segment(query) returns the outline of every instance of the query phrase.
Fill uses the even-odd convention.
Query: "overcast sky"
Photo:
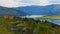
[[[44,6],[52,4],[60,4],[60,0],[0,0],[0,6],[10,7],[14,7],[23,6],[35,5],[39,5]]]

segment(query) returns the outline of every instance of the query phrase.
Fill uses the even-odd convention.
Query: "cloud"
[[[50,4],[48,0],[36,0],[38,1],[34,0],[36,2],[33,2],[39,5],[43,5],[44,6]]]
[[[49,3],[56,4],[60,4],[60,0],[48,0],[51,2]]]
[[[12,7],[13,6],[14,7],[15,6],[19,6],[19,3],[14,1],[15,0],[0,0],[0,6]]]
[[[16,7],[21,6],[25,6],[29,5],[28,6],[33,4],[29,3],[31,4],[27,3],[25,3],[20,0],[19,1],[15,0],[0,0],[0,6],[9,7]]]
[[[47,5],[51,3],[47,0],[22,0],[22,2],[31,4],[36,5],[44,5],[42,6]]]
[[[21,6],[30,5],[28,3],[16,2],[18,1],[12,0],[0,0],[0,6],[11,7],[16,7]]]
[[[5,6],[5,7],[18,7],[19,6],[41,5],[41,6],[45,6],[53,3],[57,3],[57,4],[60,3],[60,2],[57,1],[57,2],[55,0],[53,1],[52,0],[0,0],[0,6]],[[58,3],[57,2],[58,2]]]

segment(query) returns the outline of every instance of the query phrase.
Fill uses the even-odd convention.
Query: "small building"
[[[14,16],[4,16],[4,18],[13,19],[14,19]]]

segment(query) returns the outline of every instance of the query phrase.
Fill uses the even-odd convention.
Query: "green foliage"
[[[17,18],[12,19],[14,20],[8,19],[6,19],[2,17],[0,17],[0,31],[4,32],[6,32],[6,34],[24,34],[22,33],[29,34],[51,34],[55,33],[54,29],[52,27],[51,23],[47,21],[48,22],[35,22],[35,21],[31,19],[27,19]],[[16,29],[14,30],[12,29],[11,31],[12,26],[16,26]],[[1,34],[1,32],[0,33]]]

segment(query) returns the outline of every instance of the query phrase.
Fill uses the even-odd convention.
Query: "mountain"
[[[0,6],[0,16],[8,15],[12,16],[10,15],[15,16],[24,16],[28,14],[24,12],[19,10],[15,10],[14,8],[9,8]]]
[[[32,5],[32,6],[21,7],[15,8],[18,10],[20,10],[29,14],[34,15],[59,15],[60,13],[60,5],[58,4],[54,5],[53,3],[53,5],[43,6],[36,6]]]
[[[58,4],[54,5],[53,3],[53,5],[43,6],[37,6],[35,5],[22,7],[11,8],[5,7],[0,6],[0,15],[2,16],[7,15],[20,16],[33,15],[60,15],[60,5]]]

